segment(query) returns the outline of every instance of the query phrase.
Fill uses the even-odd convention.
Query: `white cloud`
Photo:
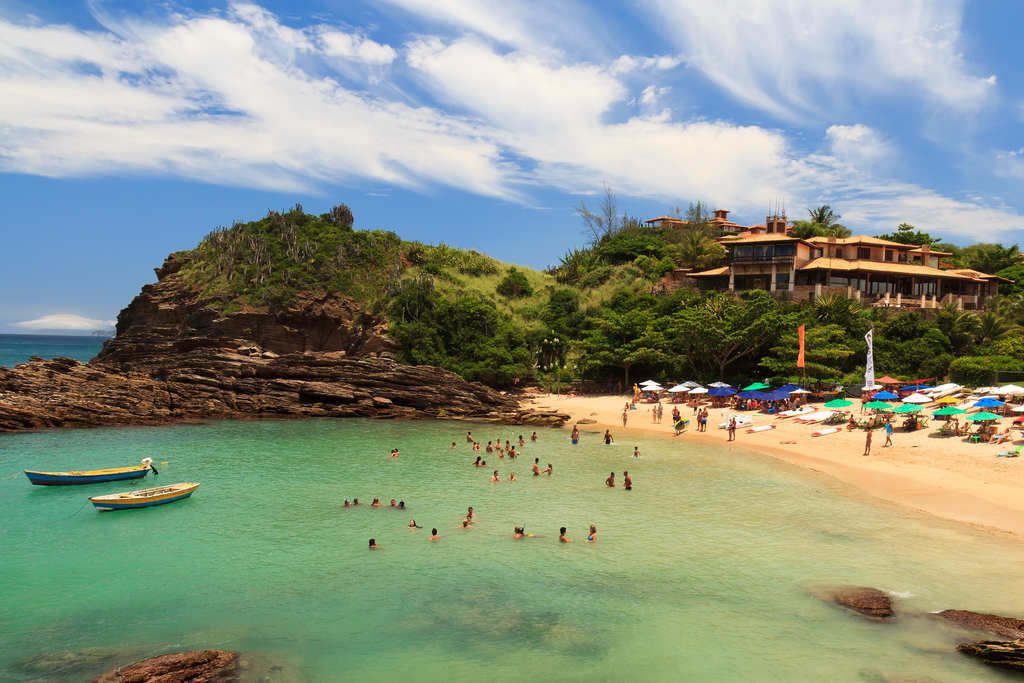
[[[669,86],[658,87],[654,85],[649,85],[643,89],[639,100],[642,105],[652,105],[656,103],[659,98],[667,94],[671,91],[671,87]]]
[[[833,125],[828,127],[826,131],[826,139],[832,155],[846,162],[852,163],[863,169],[867,169],[891,156],[894,151],[890,143],[876,130],[863,124],[852,125]]]
[[[117,322],[113,320],[103,320],[87,318],[77,314],[65,313],[44,315],[37,319],[13,323],[15,327],[33,330],[63,330],[90,331],[113,328]]]
[[[816,0],[706,2],[702,0],[649,0],[657,16],[653,20],[687,57],[687,61],[735,98],[790,121],[839,108],[859,93],[900,95],[909,88],[954,111],[972,111],[985,101],[996,83],[993,75],[972,73],[963,56],[960,33],[962,2],[933,3],[926,0],[838,0],[824,3]]]
[[[610,69],[611,73],[618,75],[629,73],[640,70],[671,70],[683,62],[682,57],[665,55],[649,57],[639,57],[627,55],[622,55],[612,62]]]
[[[995,155],[996,162],[994,169],[997,175],[1007,178],[1019,180],[1024,180],[1024,148],[1016,150],[1008,150],[998,151]]]
[[[345,57],[371,64],[389,64],[394,61],[397,53],[390,45],[383,45],[372,40],[356,35],[335,31],[325,31],[319,35],[324,47],[324,53],[331,56]]]

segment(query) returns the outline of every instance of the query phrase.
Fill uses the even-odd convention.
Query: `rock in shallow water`
[[[880,621],[889,621],[894,615],[891,597],[885,592],[876,588],[857,586],[820,586],[811,588],[812,594],[819,598],[828,602],[832,602],[848,610],[870,619]]]
[[[238,653],[221,650],[205,650],[164,655],[152,658],[124,667],[110,671],[95,679],[93,683],[208,683],[225,683],[238,681]]]
[[[1014,670],[1024,674],[1024,640],[1019,639],[1011,641],[983,641],[961,644],[957,647],[958,651],[966,655],[976,658],[989,665]]]
[[[1024,620],[1019,618],[1007,617],[964,610],[946,610],[934,614],[935,617],[949,623],[968,629],[988,632],[1004,638],[1015,640],[1024,639]]]

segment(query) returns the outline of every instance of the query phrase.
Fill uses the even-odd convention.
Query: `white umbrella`
[[[974,390],[974,393],[977,394],[983,395],[988,393],[992,391],[993,387],[982,387]]]
[[[645,381],[640,383],[640,386],[646,386],[651,385],[660,386],[659,383],[653,380],[647,380]]]
[[[794,394],[808,394],[813,393],[808,390],[804,389],[798,389],[791,392],[789,393]]]
[[[698,388],[691,389],[689,392],[691,395],[696,394],[704,394],[708,393],[708,389],[703,387],[696,387]]]
[[[688,388],[692,388],[700,386],[698,382],[692,381],[687,381],[680,384],[680,385]]]
[[[716,382],[714,382],[709,385],[710,387],[717,388],[728,388],[732,386],[728,384],[720,381]]]
[[[671,393],[684,393],[690,391],[690,387],[683,384],[679,384],[667,390]]]
[[[930,397],[920,393],[914,393],[902,399],[902,403],[917,404],[923,404],[931,402],[933,400]]]
[[[998,395],[1015,395],[1024,394],[1024,388],[1017,385],[1011,385],[994,388],[988,393]]]
[[[864,386],[862,387],[862,391],[872,391],[881,389],[885,388],[883,386],[875,384],[876,385],[868,386]]]
[[[1019,405],[1012,408],[1012,412],[1014,412],[1019,413],[1024,412],[1024,405]]]

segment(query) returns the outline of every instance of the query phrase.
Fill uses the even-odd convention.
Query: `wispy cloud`
[[[112,328],[116,325],[116,321],[110,320],[91,319],[77,314],[67,313],[59,313],[47,315],[31,320],[13,323],[15,327],[31,330],[64,330],[85,331],[106,330]]]

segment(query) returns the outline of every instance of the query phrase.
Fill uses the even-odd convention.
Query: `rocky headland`
[[[302,291],[285,305],[237,305],[225,313],[225,306],[181,275],[188,262],[190,252],[170,256],[156,272],[157,282],[147,285],[119,315],[115,337],[107,342],[99,355],[86,365],[68,358],[35,359],[10,369],[0,367],[0,431],[107,425],[155,425],[195,419],[345,417],[456,419],[532,425],[560,425],[569,417],[555,412],[521,409],[517,398],[433,366],[400,364],[391,357],[397,346],[387,335],[385,319],[368,314],[354,298],[322,291]]]

